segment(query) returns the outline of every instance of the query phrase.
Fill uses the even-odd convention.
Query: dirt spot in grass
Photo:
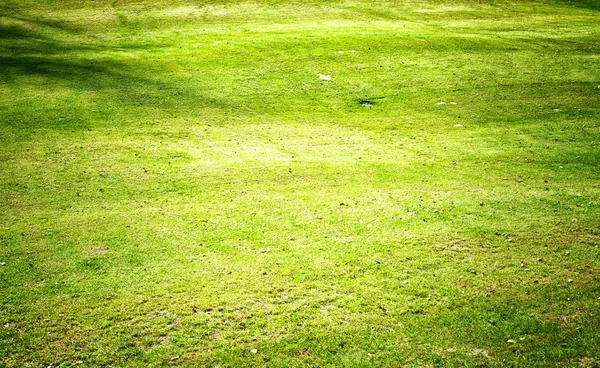
[[[109,250],[103,247],[94,247],[89,250],[90,255],[98,257],[106,256],[109,252]]]
[[[479,348],[475,348],[477,349],[473,349],[471,352],[467,352],[466,355],[476,356],[479,355],[489,358],[489,355],[487,350]]]
[[[579,366],[583,368],[587,368],[598,367],[600,364],[600,360],[596,359],[597,358],[584,357],[579,360]]]
[[[305,349],[297,349],[292,351],[291,350],[291,354],[298,357],[307,357],[311,356],[311,352],[309,350]]]
[[[182,329],[182,327],[181,322],[179,318],[176,318],[167,325],[173,329],[173,330],[178,331]]]
[[[23,196],[19,193],[9,192],[7,193],[1,193],[0,195],[0,199],[9,201],[11,200],[15,200]]]
[[[364,99],[362,99],[358,101],[359,105],[366,108],[370,108],[374,106],[374,102],[370,100]]]

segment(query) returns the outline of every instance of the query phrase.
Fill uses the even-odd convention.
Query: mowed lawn
[[[324,1],[3,0],[0,4],[0,367],[600,367],[600,3],[594,0],[526,0]]]

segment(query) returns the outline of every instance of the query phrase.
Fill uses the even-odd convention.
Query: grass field
[[[0,367],[9,367],[535,367],[600,367],[600,3],[594,0],[362,1],[212,1],[2,0],[0,7]]]

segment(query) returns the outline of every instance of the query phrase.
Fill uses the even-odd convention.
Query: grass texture
[[[4,0],[0,8],[0,367],[19,367],[599,367],[600,357],[600,5],[593,0],[367,1],[204,1]]]

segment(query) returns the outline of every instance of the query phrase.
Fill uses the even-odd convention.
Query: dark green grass
[[[594,1],[430,1],[424,2],[202,2],[7,1],[0,7],[0,364],[4,366],[450,366],[598,366],[600,203],[600,55],[598,7]]]

